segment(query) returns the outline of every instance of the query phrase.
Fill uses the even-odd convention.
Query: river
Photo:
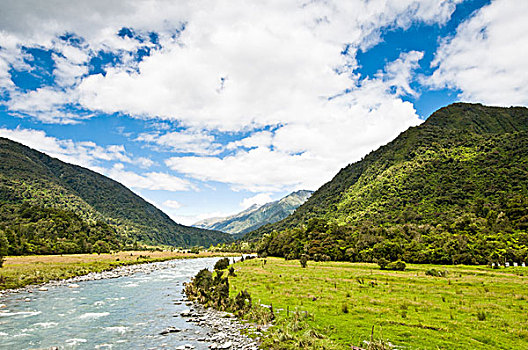
[[[207,334],[210,330],[188,322],[179,314],[190,307],[184,304],[183,282],[189,281],[200,269],[213,267],[218,258],[201,258],[199,259],[185,259],[159,263],[164,268],[148,272],[140,272],[125,277],[79,282],[76,288],[65,286],[50,286],[47,291],[24,292],[11,294],[1,299],[0,303],[5,305],[0,310],[0,349],[47,349],[54,347],[61,349],[173,349],[179,346],[189,344],[198,349],[208,349]],[[182,332],[160,335],[161,331],[171,326],[181,328]]]

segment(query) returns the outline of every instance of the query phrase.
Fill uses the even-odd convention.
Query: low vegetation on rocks
[[[272,307],[268,308],[258,305],[253,304],[251,296],[246,290],[242,290],[234,296],[230,296],[229,281],[229,272],[227,271],[228,265],[224,266],[226,261],[229,263],[229,259],[225,258],[218,261],[215,265],[215,271],[213,272],[203,268],[191,281],[185,285],[184,291],[188,299],[199,303],[207,307],[212,307],[217,310],[231,312],[241,319],[246,319],[262,325],[270,323],[273,320],[274,316]],[[218,267],[225,267],[221,269]]]

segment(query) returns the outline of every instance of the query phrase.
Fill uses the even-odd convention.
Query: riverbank
[[[367,349],[371,339],[379,346],[375,349],[389,349],[390,343],[397,348],[426,349],[448,348],[465,349],[515,349],[528,348],[527,310],[528,306],[528,269],[519,267],[492,269],[482,266],[460,266],[408,265],[406,271],[392,271],[380,270],[376,264],[369,264],[338,262],[308,262],[307,268],[302,268],[298,260],[288,261],[276,258],[248,260],[234,264],[236,276],[230,277],[230,295],[234,296],[242,290],[247,290],[255,303],[273,305],[276,320],[264,339],[263,347],[273,349],[294,349],[302,341],[313,344],[305,348],[348,349],[352,346]],[[433,278],[431,269],[443,272]]]
[[[99,273],[112,270],[120,267],[178,259],[229,256],[237,256],[237,254],[201,252],[197,254],[166,251],[127,251],[108,254],[85,254],[18,256],[6,256],[3,266],[0,270],[0,291],[19,289],[25,287],[39,285],[52,281],[57,281],[69,279],[94,273]],[[120,269],[125,274],[126,269]]]
[[[187,322],[193,323],[211,330],[207,335],[210,349],[226,349],[249,350],[256,350],[261,339],[263,329],[267,329],[267,327],[259,328],[252,324],[247,322],[243,322],[230,313],[216,310],[212,308],[205,308],[197,303],[193,303],[189,311],[182,313],[182,316],[187,318]]]
[[[32,289],[26,288],[2,295],[0,309],[2,320],[2,331],[0,335],[0,348],[22,349],[29,348],[69,348],[78,345],[84,348],[112,348],[117,350],[135,348],[209,349],[236,349],[257,350],[258,329],[249,324],[243,323],[227,313],[203,308],[188,301],[182,292],[184,284],[201,269],[212,268],[217,258],[200,259],[182,259],[145,264],[118,267],[114,270],[80,276],[67,280],[53,281]]]

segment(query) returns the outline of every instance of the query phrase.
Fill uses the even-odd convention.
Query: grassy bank
[[[200,254],[194,254],[165,251],[128,251],[109,254],[83,254],[61,255],[17,256],[6,257],[5,261],[2,268],[0,268],[0,290],[24,287],[27,285],[44,283],[51,280],[65,279],[93,272],[99,272],[120,266],[151,262],[156,262],[176,259],[219,256],[229,255],[230,254],[201,252]]]
[[[373,326],[375,340],[383,340],[403,349],[517,349],[528,348],[528,268],[513,268],[494,270],[480,266],[455,266],[409,265],[406,271],[383,271],[373,264],[334,262],[308,262],[308,267],[303,269],[297,260],[291,261],[275,258],[249,260],[235,264],[237,277],[230,277],[230,294],[234,295],[244,289],[250,293],[254,302],[273,305],[280,330],[276,329],[269,347],[299,347],[299,340],[307,335],[314,338],[325,337],[314,342],[318,346],[330,349],[350,349],[351,345],[367,348],[365,341],[370,340]],[[446,277],[433,277],[425,274],[431,268],[447,272]],[[307,327],[296,327],[300,315],[306,313]],[[298,339],[296,333],[302,333]],[[295,309],[301,313],[294,314]]]

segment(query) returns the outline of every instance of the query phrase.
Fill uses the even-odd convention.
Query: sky
[[[528,106],[528,0],[346,0],[179,1],[159,0],[131,1],[3,0],[0,4],[0,137],[9,138],[62,160],[88,168],[119,181],[181,223],[190,224],[205,218],[230,215],[254,204],[262,204],[300,189],[316,190],[344,167],[393,139],[409,127],[421,124],[433,111],[457,100],[501,106]]]

